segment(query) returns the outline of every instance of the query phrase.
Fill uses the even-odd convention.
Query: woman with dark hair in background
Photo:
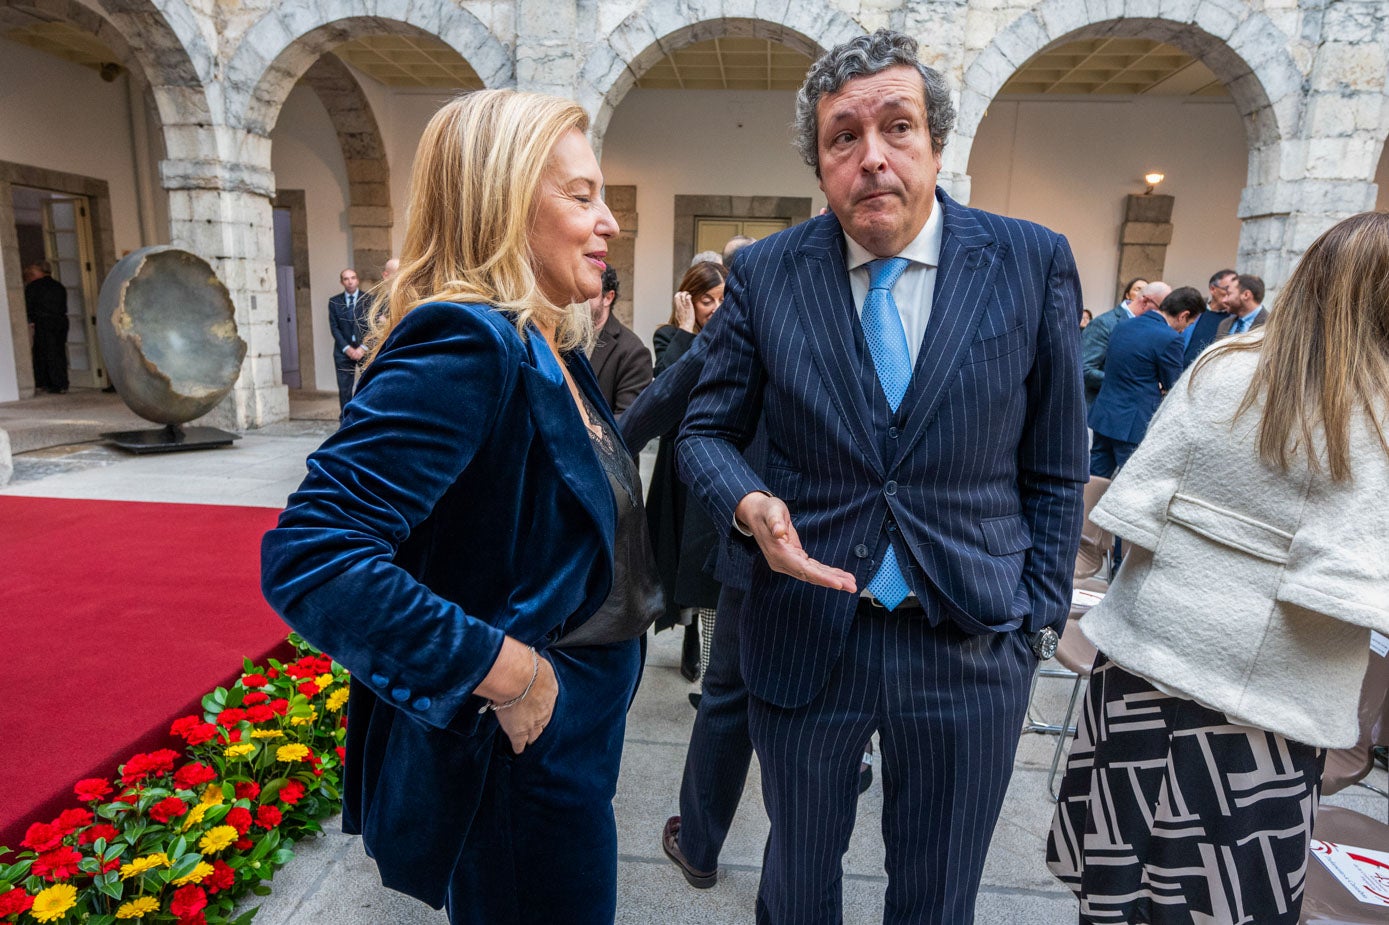
[[[711,575],[717,540],[715,527],[699,506],[686,506],[686,487],[676,474],[672,432],[661,436],[648,499],[647,517],[658,570],[666,597],[666,612],[657,622],[657,631],[677,625],[686,626],[681,663],[681,674],[692,682],[702,676],[712,638],[719,588]],[[720,263],[709,261],[695,263],[685,274],[674,297],[671,319],[653,334],[657,377],[685,354],[722,301],[727,271]],[[692,703],[698,704],[698,694],[691,694]]]
[[[1207,350],[1164,400],[1141,442],[1090,516],[1093,523],[1122,537],[1129,553],[1107,594],[1078,624],[1100,651],[1047,845],[1049,868],[1079,896],[1081,923],[1257,922],[1261,925],[1297,924],[1326,749],[1353,746],[1359,735],[1357,711],[1372,631],[1389,632],[1389,561],[1383,542],[1389,534],[1389,213],[1362,213],[1334,226],[1313,243],[1290,276],[1264,328],[1227,339]]]

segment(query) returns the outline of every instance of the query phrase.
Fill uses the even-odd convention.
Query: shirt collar
[[[936,268],[939,264],[943,235],[943,208],[939,200],[934,200],[930,215],[922,229],[912,241],[896,255],[930,268]],[[845,232],[844,237],[846,245],[846,261],[850,270],[859,269],[877,257],[859,244]]]

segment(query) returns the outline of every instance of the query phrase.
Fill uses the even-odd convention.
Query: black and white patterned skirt
[[[1048,842],[1048,867],[1079,897],[1081,923],[1149,923],[1161,925],[1297,925],[1325,752],[1270,732],[1232,723],[1224,714],[1162,692],[1099,655],[1063,783]]]

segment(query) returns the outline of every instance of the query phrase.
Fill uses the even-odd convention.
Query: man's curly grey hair
[[[795,133],[795,145],[802,158],[819,175],[817,105],[823,97],[840,91],[850,79],[879,73],[892,67],[905,65],[914,68],[922,76],[928,128],[934,151],[938,154],[943,150],[947,137],[953,128],[956,115],[945,80],[939,72],[922,64],[917,57],[918,43],[908,35],[888,29],[880,29],[869,35],[859,36],[838,45],[820,57],[811,67],[797,95]]]

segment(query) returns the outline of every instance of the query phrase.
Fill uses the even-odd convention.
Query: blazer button
[[[371,675],[370,680],[373,686],[378,687],[384,687],[389,683],[389,679],[381,674],[377,673]]]
[[[411,693],[408,688],[401,687],[395,688],[391,691],[391,696],[393,700],[403,703],[410,699]]]
[[[427,697],[420,697],[414,701],[413,706],[416,710],[425,711],[429,709],[432,703],[431,699]]]
[[[896,494],[898,486],[896,482],[892,480],[889,480],[884,487],[885,494],[892,496]]]
[[[863,544],[857,544],[854,549],[854,553],[859,559],[867,558],[869,554],[868,548]]]
[[[890,439],[898,439],[900,435],[900,429],[896,426],[889,426],[887,433]]]

